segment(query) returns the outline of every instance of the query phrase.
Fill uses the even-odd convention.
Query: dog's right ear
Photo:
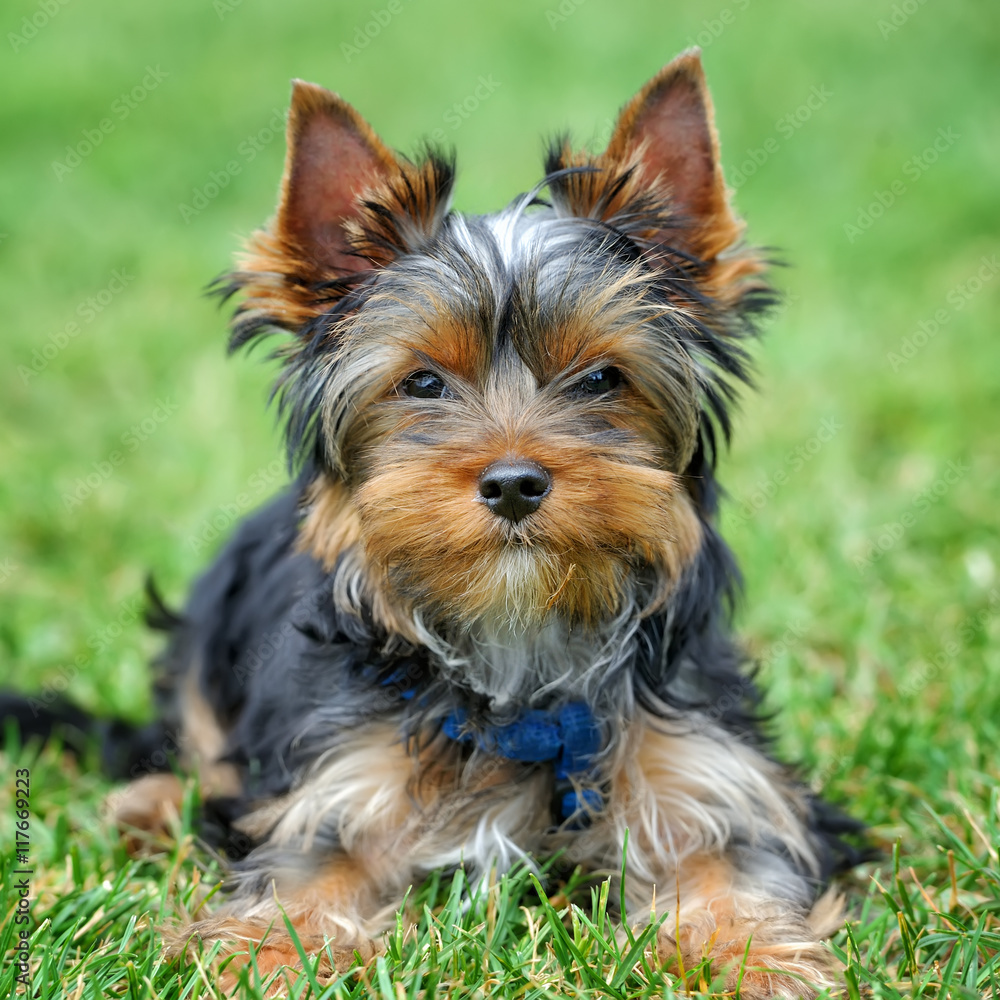
[[[376,270],[431,237],[447,212],[454,173],[453,163],[431,153],[418,165],[393,154],[356,110],[337,95],[317,85],[296,80],[293,84],[292,102],[288,118],[286,159],[277,212],[269,227],[253,235],[223,291],[229,293],[242,288],[246,296],[233,325],[232,349],[273,327],[298,332]]]
[[[370,268],[370,263],[353,249],[348,235],[350,224],[359,220],[362,195],[385,183],[399,168],[395,158],[360,115],[340,97],[316,85],[297,80],[293,82],[292,105],[288,116],[286,161],[274,231],[276,236],[315,270],[344,277]]]

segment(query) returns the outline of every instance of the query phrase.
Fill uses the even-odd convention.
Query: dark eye
[[[620,385],[623,379],[620,370],[615,367],[610,367],[590,372],[580,380],[574,388],[576,392],[585,395],[600,395],[611,391]]]
[[[430,371],[422,370],[409,375],[402,383],[402,389],[404,393],[412,397],[437,399],[444,398],[452,398],[454,394],[445,382],[437,375]]]

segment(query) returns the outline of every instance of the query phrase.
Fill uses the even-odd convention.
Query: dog
[[[352,106],[318,85],[294,83],[279,207],[270,225],[254,235],[218,291],[241,299],[231,328],[233,350],[284,330],[277,396],[295,476],[291,488],[243,522],[194,589],[182,616],[159,615],[171,635],[158,680],[164,731],[176,732],[180,764],[197,774],[207,811],[235,854],[223,905],[182,932],[183,942],[221,943],[224,956],[254,949],[261,974],[300,962],[285,916],[308,953],[333,955],[337,964],[373,954],[409,887],[435,871],[463,865],[472,880],[554,852],[600,876],[624,868],[625,921],[647,920],[652,905],[668,911],[656,947],[664,965],[681,972],[708,957],[743,997],[809,996],[836,983],[836,964],[822,940],[842,918],[829,879],[859,861],[854,824],[815,796],[769,749],[752,670],[729,624],[739,573],[717,527],[716,457],[730,435],[732,404],[749,371],[748,343],[773,299],[763,253],[747,245],[724,184],[712,107],[697,49],[669,62],[622,110],[605,151],[590,155],[559,139],[548,146],[542,183],[495,214],[471,217],[450,209],[455,160],[431,148],[413,161],[391,152]],[[181,780],[166,770],[137,778],[118,799],[117,821],[132,831],[157,831],[182,800]]]

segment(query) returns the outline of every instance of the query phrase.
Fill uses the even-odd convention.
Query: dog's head
[[[329,564],[349,567],[351,584],[392,628],[412,618],[458,629],[482,620],[529,628],[556,617],[576,625],[594,625],[629,607],[642,610],[662,605],[697,555],[714,501],[711,480],[716,430],[728,433],[727,403],[746,366],[740,340],[765,297],[760,257],[737,246],[742,230],[727,201],[709,98],[697,52],[687,52],[667,66],[623,109],[607,148],[596,156],[553,145],[545,163],[548,201],[529,192],[495,215],[469,217],[449,211],[454,164],[434,152],[413,163],[390,152],[351,106],[318,86],[296,83],[288,125],[288,155],[277,214],[269,228],[253,237],[232,282],[246,294],[234,325],[234,346],[276,327],[292,332],[280,386],[291,448],[315,470],[303,532],[303,543]]]

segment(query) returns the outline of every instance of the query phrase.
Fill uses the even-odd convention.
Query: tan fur
[[[331,570],[342,553],[359,541],[361,530],[359,518],[345,485],[328,474],[323,474],[309,486],[306,496],[306,512],[297,542],[298,549],[311,553],[326,569]]]
[[[197,772],[203,796],[235,796],[240,793],[241,781],[237,768],[232,764],[220,760],[226,750],[226,734],[212,709],[199,689],[196,672],[191,671],[185,680],[181,698],[182,730],[180,763],[185,770]]]
[[[240,793],[241,781],[235,765],[219,760],[225,749],[225,734],[214,713],[199,691],[196,671],[191,671],[185,678],[180,695],[181,727],[178,764],[187,772],[197,774],[201,797],[234,796]],[[144,774],[108,798],[108,807],[112,820],[125,837],[126,845],[130,853],[142,853],[150,840],[167,836],[180,811],[184,793],[183,785],[173,773]],[[141,831],[148,836],[136,836],[135,831]]]
[[[624,108],[604,156],[605,161],[619,166],[636,155],[642,167],[636,180],[646,189],[665,183],[689,223],[685,234],[700,257],[709,261],[735,243],[744,228],[731,211],[720,164],[719,140],[714,120],[714,110],[698,52],[689,50],[676,58],[649,82]]]
[[[592,624],[613,616],[620,603],[626,576],[635,562],[660,565],[668,582],[674,582],[697,550],[701,530],[684,490],[670,473],[592,455],[575,438],[552,435],[543,441],[529,433],[457,444],[417,495],[412,486],[422,475],[421,456],[403,456],[376,471],[357,493],[365,553],[401,598],[448,609],[450,617],[469,621],[508,613],[526,624],[539,621],[554,610],[570,621]],[[541,509],[520,528],[503,523],[476,499],[478,477],[491,462],[507,457],[544,462],[555,484]],[[524,541],[512,548],[507,536],[515,531]]]
[[[122,833],[126,848],[131,855],[139,855],[171,836],[181,810],[184,796],[184,786],[175,774],[147,774],[133,781],[122,790],[112,793],[105,802],[111,823]]]
[[[700,548],[703,539],[702,526],[692,501],[686,490],[678,483],[675,490],[671,507],[671,533],[660,540],[660,546],[652,552],[650,562],[662,569],[659,579],[660,589],[647,611],[658,610],[668,600],[681,573],[690,565]]]
[[[807,869],[817,870],[817,860],[805,827],[805,806],[801,792],[780,766],[732,736],[714,728],[710,720],[685,719],[674,733],[665,730],[662,722],[648,717],[637,720],[629,746],[623,747],[607,810],[569,853],[594,858],[604,848],[608,868],[613,871],[628,829],[627,896],[633,918],[648,915],[654,899],[659,912],[671,911],[661,931],[658,948],[661,959],[679,973],[710,957],[714,975],[727,968],[727,987],[731,990],[742,975],[741,995],[749,997],[812,997],[820,989],[834,984],[836,964],[820,940],[839,924],[839,899],[828,894],[811,911],[799,899],[770,896],[756,879],[740,871],[726,852],[736,826],[759,853],[778,843]]]
[[[304,782],[290,795],[266,809],[266,819],[277,819],[267,843],[289,862],[271,870],[272,884],[261,894],[240,892],[216,913],[176,933],[171,944],[174,950],[184,950],[194,938],[225,941],[224,955],[244,953],[249,942],[265,942],[266,967],[272,970],[283,964],[298,965],[298,956],[285,928],[282,909],[293,924],[308,952],[316,953],[329,938],[335,954],[348,963],[355,949],[370,957],[378,947],[373,939],[387,926],[407,887],[435,868],[467,861],[473,870],[488,872],[492,861],[509,866],[511,859],[501,855],[515,836],[540,846],[548,820],[545,806],[550,790],[543,775],[518,783],[512,781],[518,766],[509,761],[477,755],[465,761],[456,744],[441,738],[418,749],[404,747],[391,723],[377,723],[363,729],[347,744],[320,759]],[[339,847],[330,853],[317,852],[315,841],[324,823],[335,829]],[[324,859],[319,867],[305,862],[310,852]],[[235,984],[235,970],[245,959],[238,958],[226,983]]]
[[[735,828],[744,828],[752,843],[778,842],[784,846],[790,856],[810,870],[819,871],[814,849],[806,834],[807,809],[803,792],[784,767],[705,719],[687,715],[671,732],[670,724],[642,714],[632,730],[634,753],[624,756],[608,812],[621,829],[627,823],[639,834],[631,864],[648,879],[667,864],[706,850],[724,851]]]
[[[837,963],[820,941],[808,915],[781,902],[738,889],[738,878],[726,862],[716,857],[692,859],[686,864],[679,885],[680,909],[665,922],[657,943],[658,956],[671,971],[686,974],[706,957],[710,959],[712,979],[725,971],[726,988],[732,990],[739,984],[740,996],[751,999],[775,997],[813,997],[822,989],[835,986]]]
[[[241,971],[246,967],[250,982],[254,983],[249,952],[253,948],[253,963],[256,967],[262,984],[275,977],[273,982],[264,995],[268,997],[287,997],[291,986],[302,974],[299,951],[287,930],[279,910],[275,915],[276,919],[268,925],[242,919],[232,914],[206,921],[201,926],[205,940],[222,940],[230,945],[220,953],[214,964],[217,970],[224,965],[224,971],[217,971],[218,986],[224,996],[235,995]],[[382,949],[375,942],[364,939],[352,939],[342,945],[330,940],[326,934],[315,932],[309,920],[310,913],[306,912],[289,915],[303,949],[309,956],[321,956],[316,970],[321,982],[327,981],[334,973],[349,971],[359,955],[364,963],[370,960]],[[164,936],[168,951],[177,954],[188,948],[189,936],[183,933],[171,933]],[[322,873],[317,884],[329,889],[340,888],[330,873]]]
[[[525,623],[556,613],[589,624],[612,616],[619,607],[626,578],[636,563],[657,566],[662,587],[650,609],[663,602],[701,545],[701,524],[684,486],[676,476],[657,467],[661,458],[638,437],[628,457],[596,454],[571,434],[542,430],[554,404],[530,389],[516,397],[506,388],[485,389],[488,418],[466,406],[467,415],[457,416],[448,446],[435,450],[433,478],[426,475],[426,456],[391,440],[378,447],[368,479],[354,490],[326,475],[312,485],[299,544],[331,568],[349,550],[377,619],[411,639],[408,608],[431,602],[468,621],[498,612],[497,599],[518,612]],[[477,498],[479,476],[492,462],[513,458],[536,461],[550,472],[555,486],[540,511],[520,526],[496,518]],[[630,400],[618,409],[606,407],[609,418],[627,428],[642,420],[641,407]],[[374,436],[382,426],[376,410],[367,424],[367,433]],[[399,433],[400,420],[389,421],[387,412],[385,433]],[[459,431],[474,424],[477,430],[464,440]],[[511,548],[510,535],[516,535],[523,544]]]
[[[626,378],[619,409],[610,409],[609,417],[618,426],[660,445],[659,464],[673,471],[682,471],[690,460],[697,443],[697,420],[698,370],[689,356],[679,348],[649,342],[649,324],[667,314],[683,324],[691,321],[684,311],[652,301],[650,276],[637,268],[605,281],[564,306],[551,325],[541,324],[529,336],[514,341],[541,387],[551,383],[566,386],[576,374],[603,364],[616,366]],[[651,368],[663,372],[668,359],[673,377],[666,393],[653,392],[647,377]],[[663,440],[664,423],[669,427],[669,440]]]
[[[287,851],[288,867],[272,867],[273,886],[250,899],[240,891],[220,912],[186,929],[178,940],[225,941],[223,954],[239,954],[251,942],[264,941],[262,971],[299,963],[284,926],[283,909],[311,954],[329,938],[338,964],[347,967],[355,950],[368,957],[378,951],[377,935],[390,921],[406,887],[432,868],[457,863],[485,835],[486,854],[465,857],[472,871],[485,871],[512,835],[524,850],[549,850],[563,842],[572,858],[603,858],[612,871],[620,858],[626,828],[629,832],[627,896],[632,920],[648,915],[654,897],[660,912],[670,911],[658,941],[659,958],[676,972],[688,972],[708,956],[715,976],[725,971],[729,990],[739,981],[745,997],[808,996],[834,983],[835,962],[819,940],[840,922],[841,901],[829,893],[811,910],[795,900],[768,895],[725,854],[733,824],[745,823],[751,842],[781,842],[807,865],[816,863],[802,825],[800,795],[775,764],[706,723],[704,732],[668,733],[650,718],[640,718],[611,782],[611,796],[606,811],[595,816],[588,832],[549,839],[546,802],[552,791],[543,773],[514,784],[515,763],[479,755],[465,761],[457,745],[441,738],[418,749],[404,747],[391,723],[373,724],[319,760],[300,786],[268,811],[270,849]],[[315,842],[321,828],[335,830],[338,849],[317,855]],[[324,859],[320,867],[303,862],[311,853]]]
[[[573,621],[592,624],[613,614],[620,605],[625,580],[637,563],[654,564],[670,584],[690,561],[700,544],[700,527],[684,489],[674,474],[662,469],[664,458],[649,442],[642,404],[632,393],[602,407],[602,417],[628,434],[628,443],[603,453],[574,434],[573,412],[557,393],[543,391],[526,365],[513,363],[499,376],[495,374],[475,393],[448,406],[448,438],[427,454],[396,435],[407,425],[408,413],[398,402],[369,406],[364,426],[371,466],[352,496],[360,518],[364,558],[371,570],[380,572],[397,600],[422,606],[429,614],[444,606],[450,616],[466,621],[514,608],[526,624],[554,611]],[[549,472],[554,486],[539,511],[517,526],[496,517],[477,499],[479,476],[492,462],[514,460],[536,462]],[[628,361],[627,333],[615,339],[615,357]]]
[[[818,938],[827,938],[832,936],[843,926],[846,913],[846,905],[844,895],[834,887],[830,887],[815,903],[808,916],[808,924]]]

